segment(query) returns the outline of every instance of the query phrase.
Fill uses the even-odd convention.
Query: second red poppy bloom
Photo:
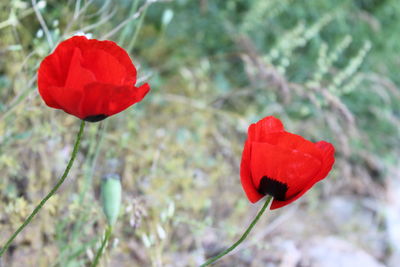
[[[127,53],[120,47],[112,41],[100,41],[93,39],[90,40],[83,36],[75,36],[60,43],[52,54],[48,56],[42,61],[38,73],[38,84],[39,92],[46,104],[53,108],[60,109],[81,119],[93,122],[99,121],[124,110],[135,103],[141,101],[151,88],[147,83],[139,87],[135,87],[136,81],[136,69]]]
[[[294,201],[300,197],[316,183],[326,177],[334,164],[334,148],[332,144],[324,141],[313,143],[298,135],[286,132],[283,125],[280,120],[272,116],[269,116],[252,125],[248,128],[248,136],[243,150],[240,175],[243,188],[249,200],[254,203],[259,200],[267,194],[274,196],[271,209],[280,208]]]

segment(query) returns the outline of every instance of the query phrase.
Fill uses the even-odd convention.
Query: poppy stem
[[[104,238],[100,247],[97,252],[94,260],[91,266],[91,267],[95,267],[97,266],[100,259],[103,253],[103,251],[107,243],[111,236],[112,232],[112,226],[108,224]]]
[[[47,194],[35,208],[31,214],[27,217],[23,223],[14,233],[8,240],[5,245],[1,248],[0,253],[0,258],[11,244],[16,237],[31,221],[44,205],[56,192],[62,184],[66,178],[70,170],[77,155],[80,143],[81,137],[82,137],[85,124],[85,121],[82,120],[80,126],[72,153],[71,157],[63,174],[59,180],[49,193]]]
[[[263,206],[251,223],[249,226],[237,242],[236,241],[233,245],[212,258],[209,259],[199,267],[204,267],[209,265],[213,263],[224,256],[229,253],[236,248],[239,244],[246,239],[252,229],[258,221],[268,206],[272,198],[273,197],[268,195],[265,202]]]

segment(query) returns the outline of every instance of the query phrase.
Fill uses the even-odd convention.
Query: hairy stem
[[[44,205],[56,192],[62,184],[66,178],[72,166],[77,154],[79,147],[85,124],[86,123],[82,119],[75,143],[71,157],[63,174],[56,184],[52,189],[41,201],[35,208],[32,213],[28,216],[22,224],[7,241],[0,251],[0,258],[9,247],[13,241],[17,236],[31,221]]]
[[[204,267],[209,265],[213,263],[224,256],[229,253],[233,250],[240,244],[244,241],[252,229],[258,221],[268,206],[272,198],[272,196],[267,196],[266,200],[263,206],[254,219],[246,230],[237,242],[236,242],[230,247],[220,253],[212,258],[209,259],[204,263],[199,267]]]
[[[97,266],[101,257],[103,253],[103,251],[105,247],[111,236],[112,230],[112,226],[108,225],[106,231],[104,238],[100,247],[97,252],[94,260],[91,266],[92,267],[93,267]]]

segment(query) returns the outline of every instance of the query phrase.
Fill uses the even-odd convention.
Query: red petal
[[[146,83],[139,87],[129,87],[129,91],[127,92],[120,91],[118,90],[114,90],[112,95],[111,95],[109,107],[109,112],[107,115],[111,116],[112,115],[120,112],[124,110],[135,103],[136,103],[142,100],[150,90],[150,86]]]
[[[62,108],[58,103],[52,93],[52,88],[56,88],[58,87],[50,86],[48,85],[43,82],[45,78],[38,78],[38,85],[39,93],[44,101],[45,101],[46,105],[53,108],[60,109]],[[39,73],[39,77],[42,76],[42,77],[46,74],[40,75]]]
[[[103,115],[111,116],[124,110],[135,103],[139,102],[149,92],[150,88],[147,83],[139,87],[129,86],[121,86],[117,87],[107,84],[94,83],[87,85],[84,89],[84,93],[83,100],[80,106],[80,111],[78,117],[83,119],[90,116]]]
[[[288,150],[300,151],[304,153],[309,154],[316,158],[320,158],[321,154],[319,150],[314,143],[303,138],[302,136],[283,131],[281,132],[273,133],[265,135],[262,142],[268,143],[272,145],[275,145]]]
[[[86,84],[94,82],[95,78],[92,73],[81,66],[82,56],[81,51],[76,48],[66,54],[71,57],[67,60],[72,67],[67,70],[62,67],[61,61],[65,55],[62,47],[61,52],[48,57],[44,60],[39,69],[39,91],[46,104],[52,107],[65,110],[66,112],[79,117],[79,104],[82,100],[81,96],[83,94],[81,90]]]
[[[54,99],[61,100],[63,101],[58,101],[63,105],[60,105],[62,110],[63,110],[68,113],[76,116],[79,117],[79,111],[77,107],[79,107],[79,106],[82,101],[82,95],[83,95],[81,90],[78,90],[61,87],[49,87],[49,91],[51,92],[54,97]]]
[[[248,138],[245,143],[244,149],[242,154],[242,158],[240,170],[241,182],[244,190],[248,198],[252,203],[256,202],[264,196],[258,192],[256,187],[253,181],[252,175],[250,167],[251,157],[251,142],[255,141],[259,141],[264,139],[265,135],[271,133],[280,132],[284,130],[283,125],[280,120],[272,116],[269,116],[265,118],[254,124],[251,124],[248,130]]]
[[[83,50],[83,57],[82,64],[84,68],[91,71],[95,77],[97,82],[116,85],[134,85],[136,81],[134,77],[127,75],[126,67],[120,63],[116,57],[103,50],[97,49],[89,49],[87,50]],[[129,64],[133,66],[132,63]]]
[[[94,39],[90,40],[83,36],[75,36],[60,43],[52,54],[45,58],[41,64],[38,73],[38,85],[40,94],[48,106],[55,108],[61,109],[82,119],[88,116],[92,116],[104,114],[110,116],[123,110],[142,99],[150,89],[148,83],[138,88],[134,86],[136,82],[136,70],[128,54],[120,47],[113,42],[109,41],[99,41]]]
[[[84,88],[87,84],[92,83],[96,81],[96,78],[94,74],[90,71],[82,66],[82,62],[83,60],[81,50],[77,49],[79,48],[74,48],[70,64],[70,67],[67,73],[68,73],[65,82],[64,87],[68,88],[72,88],[76,90],[80,90]]]
[[[98,82],[109,83],[116,85],[135,84],[136,82],[136,69],[133,64],[132,61],[126,51],[113,42],[108,40],[104,41],[93,39],[88,40],[85,36],[75,36],[60,43],[56,50],[53,54],[65,54],[77,48],[82,52],[82,63],[83,67],[91,70],[96,77]],[[64,57],[62,62],[67,62]]]
[[[251,124],[248,130],[248,139],[252,142],[264,142],[264,140],[268,134],[273,133],[284,131],[284,127],[281,121],[278,119],[272,116],[268,116],[254,124]]]
[[[264,195],[260,194],[257,190],[253,182],[250,166],[251,158],[251,146],[250,141],[246,140],[242,154],[242,158],[240,167],[240,171],[241,183],[244,190],[249,200],[253,203],[257,202],[260,199],[264,197]]]
[[[40,95],[48,106],[59,109],[63,109],[68,113],[73,114],[77,113],[77,105],[72,105],[77,102],[77,99],[71,99],[71,97],[75,97],[80,94],[75,91],[81,89],[81,85],[88,81],[93,81],[93,75],[92,75],[82,68],[80,64],[81,54],[80,50],[70,44],[74,43],[75,36],[59,44],[53,53],[46,57],[41,64],[38,71],[38,87]],[[68,78],[69,76],[69,85],[72,86],[73,92],[67,92],[68,89],[64,88]],[[71,62],[76,65],[77,63],[77,68],[72,68],[72,71],[70,71]],[[88,76],[92,76],[89,79]]]
[[[68,40],[61,43],[60,44],[53,53],[46,57],[42,62],[39,69],[39,88],[42,85],[55,86],[60,87],[64,86],[68,74],[71,61],[73,57],[74,49],[69,48],[64,45],[68,42]]]
[[[299,198],[303,195],[318,182],[326,177],[332,168],[334,163],[334,154],[335,150],[333,145],[329,143],[324,141],[319,141],[321,142],[316,143],[316,147],[320,150],[321,156],[321,162],[322,162],[321,166],[316,174],[302,190],[290,198],[285,201],[279,201],[274,199],[271,206],[271,210],[283,207],[291,203]]]
[[[321,157],[323,164],[319,172],[316,176],[315,178],[318,182],[319,181],[325,178],[329,173],[332,168],[335,161],[334,155],[335,151],[335,149],[333,145],[325,141],[320,141],[316,143],[316,147],[320,150],[321,154]]]
[[[66,51],[61,44],[57,48],[54,53],[45,58],[40,65],[38,72],[38,86],[39,92],[41,96],[47,105],[54,108],[60,109],[63,107],[60,105],[64,99],[59,99],[54,96],[57,95],[53,92],[54,88],[60,88],[64,86],[67,78],[70,63],[73,57],[73,50]]]
[[[251,167],[251,171],[253,179],[253,183],[258,186],[263,176],[266,176],[272,179],[287,185],[288,189],[286,193],[286,198],[289,198],[303,189],[316,174],[320,170],[321,163],[319,159],[301,151],[288,149],[266,143],[252,143]]]
[[[137,71],[130,58],[126,51],[120,47],[114,42],[106,40],[104,41],[100,41],[92,39],[87,41],[89,42],[86,45],[91,49],[87,49],[88,54],[93,53],[92,49],[95,50],[101,50],[106,53],[113,58],[118,61],[119,65],[125,69],[125,78],[122,83],[127,84],[127,83],[135,85],[136,81]],[[97,58],[95,59],[103,62],[101,63],[107,64],[105,69],[100,63],[100,69],[104,71],[106,69],[115,73],[117,71],[112,69],[113,66],[116,66],[115,62],[110,66],[111,62],[107,62],[110,58],[101,56],[105,58]],[[92,63],[88,62],[89,66]]]

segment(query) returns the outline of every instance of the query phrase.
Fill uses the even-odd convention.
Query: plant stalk
[[[56,192],[65,180],[70,170],[77,155],[81,139],[85,125],[85,121],[82,119],[75,143],[71,157],[63,174],[56,184],[52,189],[41,201],[35,208],[32,213],[28,216],[22,224],[7,241],[0,251],[0,258],[9,247],[13,241],[17,236],[32,220],[44,205]]]
[[[213,263],[224,256],[229,253],[233,250],[244,241],[252,229],[258,221],[268,206],[272,198],[272,196],[267,196],[265,202],[263,206],[251,223],[249,226],[237,242],[236,242],[230,247],[226,249],[217,255],[209,259],[204,263],[199,267],[204,267],[209,265]]]
[[[98,264],[101,257],[103,253],[103,251],[105,247],[111,236],[112,230],[112,226],[110,225],[108,225],[106,231],[105,236],[100,247],[97,252],[94,260],[91,266],[92,267],[96,267]]]

